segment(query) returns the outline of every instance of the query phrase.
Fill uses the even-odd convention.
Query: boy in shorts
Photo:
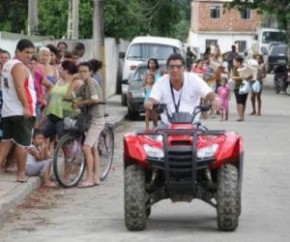
[[[55,183],[50,180],[50,173],[52,161],[53,160],[49,158],[49,151],[45,141],[45,139],[42,133],[38,130],[34,130],[33,138],[31,147],[29,147],[28,152],[26,164],[26,175],[29,176],[42,176],[43,180],[43,186],[53,188],[58,187]]]

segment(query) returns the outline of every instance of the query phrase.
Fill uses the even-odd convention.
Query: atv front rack
[[[227,131],[221,130],[207,130],[197,129],[193,130],[183,129],[158,129],[156,130],[141,132],[137,133],[137,135],[156,136],[162,136],[164,153],[164,158],[159,158],[149,157],[147,158],[151,166],[158,169],[164,170],[165,174],[165,181],[169,196],[173,193],[176,195],[176,190],[180,195],[185,194],[191,194],[195,196],[197,191],[196,189],[197,171],[206,167],[214,161],[214,157],[209,157],[201,159],[197,157],[197,144],[199,136],[210,136],[223,135]],[[181,136],[183,135],[188,136],[192,136],[192,145],[185,145],[181,143],[171,144],[168,143],[168,138],[171,136]]]

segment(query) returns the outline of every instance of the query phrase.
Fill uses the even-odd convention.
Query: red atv
[[[209,111],[210,105],[204,105],[196,107],[193,114],[181,112],[169,114],[165,104],[155,104],[153,108],[161,113],[164,109],[170,122],[170,127],[136,133],[129,133],[124,136],[124,163],[125,185],[124,193],[125,199],[125,223],[127,228],[132,231],[143,230],[146,226],[147,219],[150,215],[152,205],[160,200],[170,198],[173,202],[184,201],[190,202],[194,197],[203,200],[217,209],[217,225],[220,230],[233,231],[238,227],[238,220],[241,213],[241,194],[243,159],[243,143],[242,138],[238,133],[221,130],[210,130],[198,123],[193,123],[195,117],[198,113]]]

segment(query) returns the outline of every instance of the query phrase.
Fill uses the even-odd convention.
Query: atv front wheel
[[[217,181],[218,181],[217,198],[217,222],[219,230],[230,231],[234,231],[238,226],[238,220],[239,214],[241,210],[241,198],[239,188],[239,183],[238,170],[236,166],[228,164],[218,170]]]
[[[143,168],[136,165],[130,165],[125,168],[125,187],[124,191],[125,201],[125,223],[128,230],[134,231],[138,231],[143,230],[146,226],[147,219],[146,204],[145,178],[145,172]]]

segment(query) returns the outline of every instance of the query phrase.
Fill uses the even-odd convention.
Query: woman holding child
[[[244,116],[246,107],[246,103],[248,95],[248,93],[243,93],[242,95],[239,91],[240,86],[242,85],[243,79],[240,74],[238,70],[244,68],[243,61],[244,61],[243,57],[239,56],[238,56],[234,58],[233,63],[234,67],[232,70],[232,75],[231,77],[234,82],[234,93],[236,98],[237,108],[238,117],[237,121],[240,122],[244,121],[245,120]],[[253,77],[251,76],[250,76],[246,78],[249,80]]]

